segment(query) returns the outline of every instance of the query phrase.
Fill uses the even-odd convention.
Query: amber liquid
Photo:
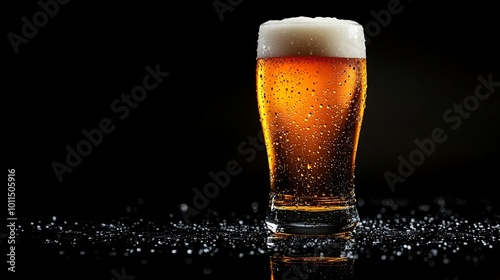
[[[340,210],[355,207],[354,180],[355,158],[365,105],[367,84],[366,75],[366,59],[351,58],[301,56],[293,57],[259,58],[257,62],[257,87],[258,107],[266,145],[270,175],[270,210],[283,210],[311,212],[323,212]]]

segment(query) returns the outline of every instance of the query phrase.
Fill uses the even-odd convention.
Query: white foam
[[[270,57],[295,56],[326,56],[333,57],[366,58],[364,31],[362,26],[356,21],[326,17],[294,17],[281,20],[270,20],[260,25],[258,37],[257,58]]]

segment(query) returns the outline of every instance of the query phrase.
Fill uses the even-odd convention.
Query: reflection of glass
[[[307,234],[330,234],[353,230],[359,221],[354,191],[354,166],[359,135],[364,112],[367,82],[366,77],[366,60],[363,29],[357,22],[332,18],[309,18],[302,17],[278,21],[268,21],[260,26],[258,43],[256,73],[259,114],[264,133],[270,171],[270,197],[266,223],[272,232]]]
[[[272,235],[268,237],[268,246],[272,253],[270,260],[271,280],[292,280],[354,279],[354,256],[352,252],[354,244],[354,239],[348,235],[340,236],[288,235]]]

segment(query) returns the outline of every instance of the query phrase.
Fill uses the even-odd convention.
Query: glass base
[[[266,223],[269,230],[273,233],[304,234],[320,235],[327,234],[336,234],[346,232],[350,232],[354,230],[358,224],[360,220],[356,206],[352,205],[353,206],[346,206],[338,207],[334,210],[324,211],[307,211],[307,208],[303,208],[299,211],[289,207],[276,208],[271,206],[266,217]]]
[[[341,262],[355,258],[354,250],[355,244],[355,240],[352,232],[324,235],[312,235],[314,234],[303,235],[280,233],[272,233],[267,236],[266,245],[273,258],[291,261],[326,263]]]

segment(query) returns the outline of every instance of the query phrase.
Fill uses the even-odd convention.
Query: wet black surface
[[[25,220],[19,227],[19,242],[23,247],[18,253],[18,269],[24,274],[29,273],[23,266],[29,264],[29,272],[39,275],[49,275],[55,279],[71,278],[102,279],[181,279],[271,279],[270,258],[281,251],[266,244],[268,235],[262,218],[256,213],[239,216],[233,214],[228,218],[216,216],[202,218],[200,222],[190,224],[175,220],[172,214],[170,220],[150,220],[139,217],[122,217],[114,219],[76,220],[62,219],[55,216],[37,220]],[[282,271],[275,276],[282,279],[367,279],[382,277],[388,279],[500,279],[500,274],[497,270],[500,250],[500,217],[492,204],[486,200],[474,201],[438,197],[426,202],[413,203],[408,200],[380,199],[360,200],[359,205],[362,221],[353,234],[346,247],[341,248],[340,255],[342,261],[325,265],[309,262],[289,263],[282,267],[275,264],[274,268]],[[298,246],[314,246],[329,239],[322,237],[299,241]]]

